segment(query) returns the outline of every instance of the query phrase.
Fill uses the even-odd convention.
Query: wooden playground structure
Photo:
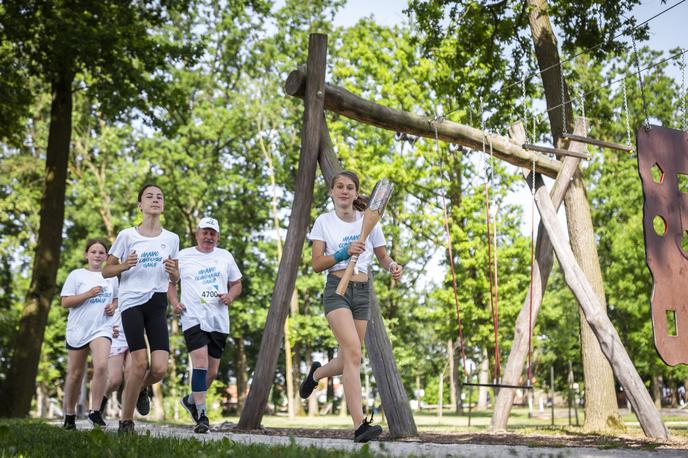
[[[325,83],[327,35],[310,34],[307,67],[291,72],[285,84],[285,92],[290,96],[303,98],[305,107],[301,149],[292,210],[282,256],[251,386],[237,429],[257,429],[261,422],[276,369],[282,339],[310,217],[317,163],[327,183],[341,168],[333,148],[324,114],[325,110],[384,129],[461,145],[480,152],[482,143],[488,141],[495,157],[521,168],[525,179],[534,183],[534,199],[541,217],[536,243],[533,282],[516,322],[514,339],[496,400],[491,429],[505,430],[516,389],[504,385],[518,385],[529,349],[528,339],[535,323],[555,254],[564,273],[565,281],[577,299],[582,311],[617,379],[624,390],[646,436],[666,440],[668,432],[646,388],[594,289],[577,259],[556,216],[557,211],[576,175],[581,158],[585,158],[584,145],[595,140],[586,138],[585,124],[578,118],[572,133],[563,142],[564,148],[548,149],[528,144],[524,127],[520,123],[511,126],[509,138],[487,133],[480,129],[446,120],[417,115],[383,106],[359,97],[342,88]],[[417,432],[407,395],[398,373],[391,346],[374,292],[371,287],[371,318],[366,337],[366,345],[392,437],[416,436]],[[541,175],[556,179],[550,190],[545,185]],[[539,151],[556,153],[560,159],[551,159]]]

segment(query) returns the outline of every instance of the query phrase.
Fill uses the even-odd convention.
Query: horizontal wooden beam
[[[568,141],[574,141],[588,144],[605,148],[613,149],[628,152],[633,152],[633,147],[612,142],[605,141],[583,136],[572,134],[568,134],[564,133],[561,137]]]
[[[525,143],[521,145],[525,149],[531,151],[537,151],[537,152],[553,154],[560,156],[567,156],[590,160],[590,155],[586,153],[565,149],[555,148],[536,145],[532,144]]]
[[[435,119],[387,107],[364,99],[338,86],[325,84],[325,109],[358,121],[396,132],[401,132],[417,136],[434,139],[436,134],[438,139],[447,142],[462,145],[476,151],[481,151],[485,142],[487,151],[491,151],[494,156],[517,166],[532,170],[533,162],[538,173],[555,178],[561,168],[561,162],[533,151],[526,150],[506,137],[490,134],[484,135],[482,130],[443,119]],[[285,93],[291,96],[303,98],[305,91],[305,70],[299,69],[290,73],[285,84]]]

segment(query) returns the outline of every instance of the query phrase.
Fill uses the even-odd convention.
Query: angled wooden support
[[[560,136],[564,139],[568,141],[573,141],[611,149],[628,152],[633,152],[633,146],[622,145],[617,143],[600,140],[588,137],[582,135],[570,134],[565,133]]]
[[[308,58],[308,78],[305,98],[304,123],[302,138],[302,145],[295,186],[294,200],[285,241],[283,255],[281,259],[265,326],[252,382],[237,428],[246,430],[257,429],[260,425],[273,382],[283,335],[284,325],[289,309],[304,243],[312,205],[314,184],[320,144],[321,123],[324,115],[323,108],[327,50],[327,34],[311,34],[309,39]]]
[[[504,137],[493,134],[484,135],[482,130],[447,120],[428,117],[390,108],[364,99],[338,86],[325,84],[325,109],[358,121],[392,131],[428,138],[434,140],[436,135],[439,140],[462,145],[477,151],[482,151],[483,142],[488,143],[495,157],[518,166],[530,168],[534,160],[537,172],[553,178],[558,174],[561,168],[561,162],[534,151],[524,150],[521,146]],[[305,84],[305,74],[303,68],[290,72],[285,85],[285,93],[295,97],[303,97]]]
[[[523,143],[522,148],[526,150],[539,152],[544,153],[554,154],[558,156],[567,156],[590,160],[590,155],[586,153],[581,151],[577,151],[569,149],[564,149],[541,146],[527,143]]]
[[[534,328],[553,263],[553,254],[552,245],[541,221],[538,226],[535,253],[532,294],[533,298],[531,306],[531,293],[529,289],[515,324],[515,330],[512,345],[502,379],[503,384],[518,385],[529,351],[530,322]],[[578,157],[569,156],[564,158],[562,168],[554,184],[550,195],[556,210],[560,206],[572,177],[577,169],[580,162]],[[496,397],[491,426],[492,431],[502,431],[506,430],[510,412],[516,392],[512,389],[500,389]],[[527,135],[521,122],[511,125],[510,135],[515,142],[524,142]],[[584,124],[582,119],[578,118],[575,124],[574,131],[584,135]],[[574,142],[568,147],[573,151],[582,151],[585,145]]]
[[[611,366],[614,374],[626,393],[641,426],[646,436],[664,440],[669,438],[668,432],[646,388],[615,329],[590,283],[575,258],[564,232],[561,228],[557,219],[555,207],[540,175],[535,176],[536,189],[535,199],[544,227],[550,238],[553,248],[564,274],[565,281],[577,299],[586,320],[599,342],[601,350]],[[531,179],[528,173],[527,180]]]

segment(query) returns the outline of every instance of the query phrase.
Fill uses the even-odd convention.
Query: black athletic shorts
[[[200,325],[196,325],[184,331],[184,336],[188,352],[193,351],[207,345],[208,349],[208,355],[213,358],[220,359],[224,350],[228,334],[214,331],[210,332],[204,331],[200,328]]]
[[[69,350],[82,350],[90,347],[90,344],[94,339],[92,341],[80,347],[73,347],[67,343],[66,344],[66,348]],[[95,337],[97,338],[102,337],[107,339],[111,341],[109,342],[112,342],[112,339],[108,337],[104,336],[98,336],[100,337]]]
[[[163,350],[169,352],[169,338],[167,322],[167,293],[157,292],[146,303],[129,308],[125,310],[121,313],[122,325],[130,352],[147,348],[144,335],[147,337],[151,352],[158,350]]]

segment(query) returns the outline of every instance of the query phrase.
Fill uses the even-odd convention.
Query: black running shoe
[[[97,428],[106,427],[106,424],[103,419],[100,411],[93,411],[88,414],[88,419],[91,424],[94,428]]]
[[[64,430],[77,430],[76,425],[75,423],[76,415],[65,415],[63,427]]]
[[[311,366],[310,370],[306,378],[301,384],[299,393],[301,398],[306,399],[310,396],[315,388],[319,383],[313,379],[314,372],[321,366],[321,362],[314,362]]]
[[[150,403],[148,387],[145,387],[139,394],[136,404],[136,409],[138,413],[144,416],[150,412]]]
[[[131,420],[125,420],[123,421],[119,421],[119,425],[118,432],[119,434],[123,434],[134,433],[135,431],[135,426],[133,421]]]
[[[365,418],[360,426],[356,429],[354,437],[354,442],[363,443],[376,439],[383,431],[380,425],[371,426],[373,419],[373,414],[369,420]]]
[[[198,423],[198,414],[196,406],[194,402],[190,399],[193,395],[186,395],[180,399],[180,403],[184,408],[190,415],[195,423]]]
[[[103,417],[106,415],[107,405],[107,404],[109,400],[107,396],[104,396],[100,406],[100,412]]]
[[[197,433],[203,434],[208,432],[210,428],[209,424],[209,420],[205,414],[206,413],[202,411],[202,412],[198,420],[196,427],[194,428],[194,432]]]

